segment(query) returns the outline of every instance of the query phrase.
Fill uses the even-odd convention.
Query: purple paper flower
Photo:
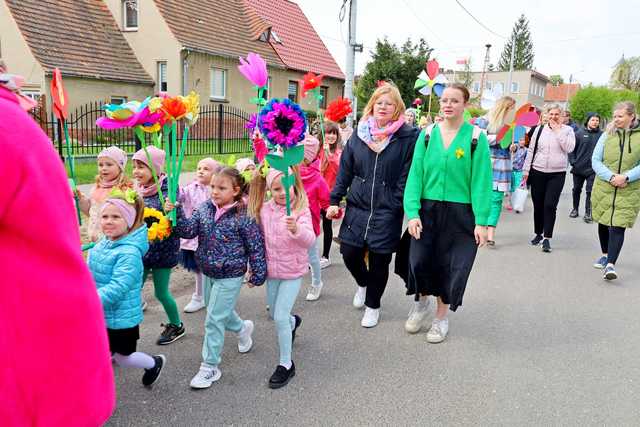
[[[307,125],[306,117],[300,106],[286,99],[273,99],[260,111],[258,123],[260,131],[271,144],[289,148],[294,146],[304,139]]]
[[[252,83],[258,87],[262,88],[262,87],[266,86],[268,79],[268,75],[266,63],[260,56],[259,54],[253,53],[249,53],[246,60],[240,57],[240,64],[237,69]]]
[[[257,126],[257,115],[258,114],[254,113],[250,115],[249,121],[245,124],[245,128],[249,130],[249,134],[253,136],[254,131]]]

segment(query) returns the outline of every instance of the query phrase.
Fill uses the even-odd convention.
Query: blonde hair
[[[266,179],[261,173],[257,173],[251,182],[249,192],[249,197],[247,209],[249,216],[255,219],[257,223],[260,223],[260,212],[267,196],[267,186]],[[308,201],[300,175],[299,167],[294,165],[293,170],[295,179],[294,188],[294,192],[295,198],[293,198],[291,208],[293,212],[300,212],[308,207]]]
[[[545,104],[543,107],[543,111],[544,113],[548,113],[552,110],[557,109],[561,113],[564,111],[562,107],[559,104],[555,103],[551,103],[549,104]]]
[[[510,110],[515,107],[516,100],[509,96],[504,96],[497,100],[494,106],[487,115],[487,119],[489,123],[487,129],[490,134],[497,134],[499,130],[503,127],[505,123],[506,117]]]
[[[133,183],[121,168],[117,181],[114,186],[114,187],[122,190],[126,190],[128,188],[133,188]],[[95,175],[95,182],[98,186],[101,182],[100,174]],[[114,159],[109,158],[112,162],[116,163]]]
[[[629,115],[633,116],[633,120],[632,123],[637,120],[636,107],[634,103],[630,101],[624,101],[616,103],[612,111],[614,112],[618,110],[623,110]],[[607,127],[606,130],[608,134],[612,135],[616,133],[616,128],[614,120],[611,121]]]
[[[389,83],[385,83],[376,89],[369,100],[363,112],[363,117],[368,117],[373,115],[374,105],[381,96],[385,95],[389,95],[396,107],[392,120],[395,121],[399,119],[404,114],[406,107],[403,101],[400,93],[397,87]]]

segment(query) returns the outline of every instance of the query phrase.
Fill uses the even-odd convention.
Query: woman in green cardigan
[[[592,194],[592,217],[598,224],[598,234],[603,255],[594,264],[594,268],[603,269],[604,280],[613,280],[618,277],[614,267],[623,245],[625,230],[633,226],[640,210],[640,125],[637,119],[635,105],[629,101],[619,103],[614,107],[613,120],[606,132],[602,134],[594,149],[592,157],[592,166],[597,175]]]
[[[429,304],[429,295],[437,296],[437,307],[435,317],[427,336],[427,342],[434,343],[444,341],[448,332],[447,310],[455,311],[461,304],[467,281],[475,259],[478,246],[484,246],[487,239],[487,224],[490,211],[492,187],[492,167],[488,143],[486,135],[464,120],[463,115],[469,100],[469,92],[463,85],[453,84],[445,89],[440,100],[444,121],[422,132],[416,144],[414,154],[404,195],[404,210],[409,220],[408,231],[411,236],[409,255],[409,293],[415,293],[416,299],[405,328],[409,332],[417,332],[426,316]]]

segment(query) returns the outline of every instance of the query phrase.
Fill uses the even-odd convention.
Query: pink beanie
[[[111,159],[117,163],[123,173],[126,166],[127,160],[127,156],[126,152],[116,146],[111,146],[104,149],[99,153],[97,157],[98,159],[102,157],[107,157]]]
[[[274,168],[270,168],[268,173],[266,179],[267,188],[270,189],[275,180],[284,175],[283,172],[280,171]],[[290,167],[288,170],[289,175],[293,175],[294,173],[293,171]]]
[[[235,164],[235,168],[241,173],[243,173],[247,168],[248,167],[252,165],[255,167],[255,164],[253,160],[249,158],[241,158],[237,160]]]
[[[317,157],[318,151],[320,144],[319,140],[309,133],[308,132],[303,142],[304,144],[304,159],[308,161],[308,162],[312,162]]]
[[[217,161],[212,158],[208,157],[209,158],[204,158],[199,161],[198,165],[202,164],[207,166],[211,169],[214,174],[218,173],[223,167],[221,163]]]
[[[148,146],[147,150],[150,156],[152,165],[157,175],[164,173],[164,166],[166,155],[164,151],[154,146]],[[133,155],[132,160],[136,160],[141,162],[148,167],[150,167],[147,156],[144,149],[139,150]]]

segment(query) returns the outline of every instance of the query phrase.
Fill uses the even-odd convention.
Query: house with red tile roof
[[[141,98],[153,94],[154,80],[138,60],[103,0],[0,0],[0,57],[6,64],[9,72],[25,76],[24,93],[36,99],[43,94],[48,94],[52,72],[56,68],[61,69],[72,109],[89,101],[102,100],[120,102],[128,98]]]
[[[171,94],[185,94],[193,90],[200,94],[201,104],[224,103],[250,112],[256,108],[248,102],[255,94],[252,87],[237,70],[238,58],[252,52],[260,53],[269,66],[269,97],[289,97],[311,111],[316,108],[311,99],[302,99],[298,83],[307,71],[325,74],[321,90],[326,102],[342,95],[345,76],[309,21],[297,4],[288,0],[124,0],[0,0],[0,57],[6,62],[10,72],[25,76],[28,84],[25,88],[32,95],[47,93],[51,72],[56,67],[60,68],[72,103],[71,107],[98,100],[118,102],[145,97],[163,90]]]
[[[567,109],[568,106],[571,100],[580,89],[581,85],[577,83],[569,84],[564,84],[554,85],[550,83],[546,85],[545,96],[545,103],[556,103],[560,105],[563,109]]]
[[[248,102],[255,94],[253,88],[238,71],[239,58],[253,52],[260,54],[267,62],[269,74],[269,97],[288,97],[300,103],[306,109],[315,109],[310,99],[302,99],[298,83],[307,71],[325,74],[322,90],[327,101],[342,95],[345,77],[336,62],[299,6],[288,0],[272,0],[268,2],[251,0],[104,0],[143,67],[156,80],[156,90],[172,93],[187,93],[192,90],[198,92],[202,103],[226,103],[252,112],[256,107]]]

